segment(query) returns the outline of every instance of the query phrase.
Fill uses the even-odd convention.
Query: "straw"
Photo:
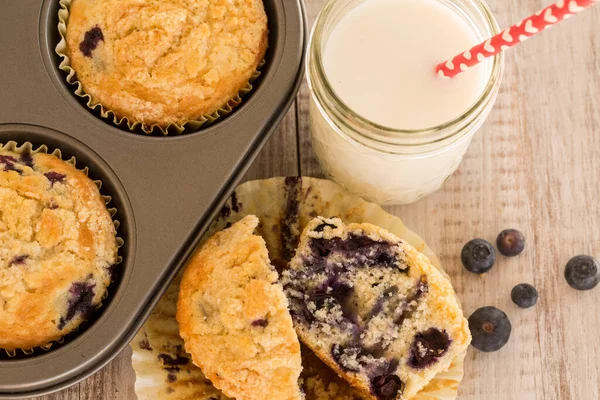
[[[554,4],[545,8],[487,40],[456,56],[436,66],[436,72],[440,77],[451,78],[482,61],[486,58],[491,57],[498,54],[506,49],[526,40],[530,37],[584,10],[600,0],[559,0]]]

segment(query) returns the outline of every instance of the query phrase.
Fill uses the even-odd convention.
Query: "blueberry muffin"
[[[277,273],[270,263],[264,239],[252,234],[259,222],[255,216],[247,216],[229,228],[214,235],[196,252],[186,267],[181,283],[177,309],[177,319],[186,350],[208,379],[227,396],[242,400],[276,399],[281,400],[302,399],[302,395],[298,384],[301,368],[300,345],[292,324],[287,301]]]
[[[405,242],[386,231],[371,224],[356,224],[344,225],[340,219],[318,217],[309,222],[301,236],[300,244],[294,257],[282,274],[282,282],[289,300],[292,317],[300,339],[341,376],[371,399],[410,399],[438,373],[447,369],[455,356],[466,350],[471,339],[467,324],[449,281],[421,254]]]
[[[28,350],[57,340],[76,329],[100,303],[111,280],[111,271],[117,260],[116,234],[114,224],[96,185],[83,173],[52,155],[7,152],[0,150],[0,348],[12,352],[17,349]]]
[[[171,124],[183,124],[188,121],[200,119],[204,114],[211,114],[224,106],[246,86],[264,57],[267,46],[267,17],[261,0],[71,0],[66,35],[67,49],[66,53],[84,91],[92,97],[93,103],[101,103],[105,109],[113,111],[119,119],[126,117],[131,122],[140,122],[148,126],[155,125],[166,127]]]

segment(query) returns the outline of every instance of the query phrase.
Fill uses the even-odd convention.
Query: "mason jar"
[[[309,45],[306,69],[310,94],[309,117],[313,148],[325,174],[355,194],[383,205],[411,203],[439,189],[446,179],[457,169],[475,133],[482,125],[492,109],[499,90],[504,68],[503,53],[488,59],[484,63],[486,82],[478,98],[467,111],[455,118],[439,125],[420,130],[409,130],[395,129],[380,125],[361,116],[347,106],[334,92],[325,73],[322,56],[330,34],[337,23],[346,13],[365,0],[331,0],[322,10],[314,25]],[[496,21],[487,5],[481,0],[435,0],[448,7],[467,22],[482,41],[500,32]]]

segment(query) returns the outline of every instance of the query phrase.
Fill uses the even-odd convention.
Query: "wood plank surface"
[[[506,72],[497,103],[486,124],[476,136],[460,168],[438,192],[414,204],[389,208],[390,212],[401,217],[406,224],[422,235],[439,256],[452,281],[468,315],[481,306],[492,305],[503,309],[511,319],[513,330],[510,342],[499,352],[487,354],[470,349],[466,363],[465,378],[460,391],[459,400],[600,400],[600,289],[579,293],[568,286],[563,277],[564,265],[572,255],[584,253],[600,257],[600,30],[600,5],[590,10],[509,51],[506,58]],[[308,122],[308,90],[303,84],[296,103],[248,172],[245,180],[297,174],[322,176],[311,149]],[[130,351],[126,350],[104,369],[75,387],[40,399],[49,400],[136,399],[133,389],[134,375],[130,363]],[[463,244],[474,237],[481,237],[493,242],[498,232],[509,227],[520,229],[527,238],[526,251],[518,257],[509,259],[500,256],[494,269],[483,277],[464,272],[458,256]],[[490,0],[489,4],[502,27],[544,7],[548,2],[532,0]],[[510,301],[510,289],[522,281],[534,284],[540,292],[538,306],[528,310],[520,310]],[[307,9],[311,25],[323,4],[324,0],[308,0]]]

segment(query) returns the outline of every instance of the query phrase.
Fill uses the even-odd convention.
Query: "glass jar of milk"
[[[500,32],[497,23],[487,6],[481,0],[330,0],[317,19],[311,36],[307,66],[307,74],[310,91],[310,125],[314,150],[325,173],[354,193],[381,204],[399,204],[410,203],[437,190],[458,167],[474,134],[487,118],[498,93],[504,67],[503,54],[493,57],[449,80],[435,76],[435,65]]]

